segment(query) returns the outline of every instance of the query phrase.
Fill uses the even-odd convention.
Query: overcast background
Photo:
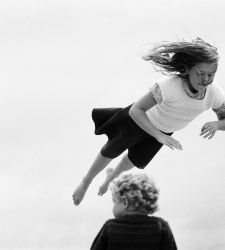
[[[76,186],[88,169],[98,151],[106,140],[106,136],[95,136],[93,132],[94,128],[91,118],[91,110],[95,107],[121,107],[126,106],[140,98],[161,75],[153,70],[150,64],[141,59],[140,52],[144,44],[165,40],[190,39],[198,36],[214,44],[219,48],[220,64],[215,80],[225,89],[225,81],[224,74],[225,62],[224,1],[195,0],[119,0],[19,0],[0,1],[0,250],[87,250],[105,221],[113,216],[110,192],[101,197],[97,197],[98,187],[104,179],[104,171],[94,180],[82,204],[76,208],[73,204],[71,196]],[[179,250],[225,250],[225,178],[224,157],[225,133],[219,131],[212,140],[204,140],[199,135],[201,126],[208,121],[217,119],[212,110],[204,113],[182,131],[175,133],[174,137],[182,143],[184,150],[176,152],[164,147],[144,171],[153,177],[161,190],[159,204],[161,210],[155,214],[170,222]],[[120,158],[110,164],[113,168]]]

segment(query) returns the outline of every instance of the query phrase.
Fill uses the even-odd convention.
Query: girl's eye
[[[197,76],[202,77],[204,76],[204,73],[203,73],[196,71]]]
[[[198,73],[197,71],[197,76],[200,77],[204,77],[206,75],[203,73]]]

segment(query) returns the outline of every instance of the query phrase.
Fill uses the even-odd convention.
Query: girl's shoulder
[[[158,86],[162,94],[165,96],[169,95],[173,95],[174,93],[178,93],[182,91],[182,80],[179,76],[173,75],[171,76],[164,76],[158,79],[155,84]]]
[[[164,76],[158,79],[156,82],[159,86],[163,86],[167,87],[176,86],[181,84],[182,80],[179,76],[175,75],[171,75],[167,76],[168,75]]]
[[[158,79],[157,82],[161,83],[159,82],[174,83],[181,82],[181,77],[180,77],[177,75],[164,75]]]
[[[208,89],[208,93],[214,96],[223,96],[225,99],[225,93],[224,89],[223,89],[216,83],[212,83],[214,84],[210,85]]]

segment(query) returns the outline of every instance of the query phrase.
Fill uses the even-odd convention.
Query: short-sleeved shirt
[[[185,88],[184,79],[178,76],[167,76],[156,82],[150,90],[153,94],[153,96],[157,104],[147,111],[146,112],[148,118],[153,125],[157,128],[164,132],[169,133],[179,130],[185,127],[194,119],[203,112],[211,108],[216,112],[225,112],[225,93],[218,85],[214,83],[208,86],[203,96],[199,96],[196,98],[189,95]]]

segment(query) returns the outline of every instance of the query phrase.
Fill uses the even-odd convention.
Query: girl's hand
[[[216,121],[214,122],[207,122],[206,125],[205,123],[201,129],[201,130],[200,136],[204,136],[202,137],[205,138],[211,139],[215,134],[218,129],[218,122]]]
[[[173,150],[175,149],[182,150],[182,146],[179,141],[175,140],[173,137],[163,134],[161,135],[157,138],[156,138],[158,142],[167,146]]]

